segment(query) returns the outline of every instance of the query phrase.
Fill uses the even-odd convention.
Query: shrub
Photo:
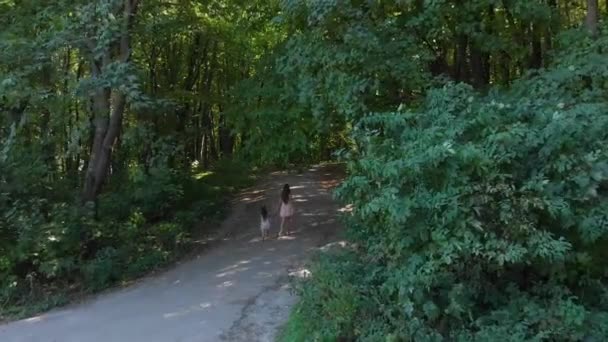
[[[360,149],[350,164],[350,176],[338,191],[339,198],[355,207],[350,228],[353,239],[361,245],[360,262],[373,276],[353,276],[334,271],[349,263],[337,258],[336,265],[318,264],[335,272],[333,276],[320,271],[305,287],[297,316],[307,321],[315,319],[316,340],[339,336],[368,340],[425,341],[455,340],[462,341],[582,340],[588,338],[599,341],[608,339],[608,294],[605,244],[608,240],[608,131],[608,68],[600,51],[607,51],[608,41],[605,37],[591,43],[583,40],[553,68],[517,82],[510,91],[495,90],[482,97],[467,86],[450,84],[429,92],[426,103],[418,110],[375,114],[363,119],[354,131]],[[324,295],[329,287],[335,289],[344,285],[353,292]]]
[[[185,234],[182,227],[179,224],[171,222],[165,222],[154,225],[150,229],[150,233],[155,239],[159,247],[163,250],[171,251],[175,249],[179,243],[185,239]]]
[[[155,249],[150,249],[145,252],[138,255],[133,255],[132,259],[127,266],[125,276],[131,278],[139,276],[166,263],[169,259],[169,253],[161,250]]]
[[[83,273],[86,285],[94,290],[98,290],[106,287],[110,284],[118,279],[121,275],[122,264],[121,266],[118,251],[112,247],[108,247],[101,250],[96,254],[95,258],[83,266]]]
[[[133,175],[133,179],[130,185],[128,194],[124,194],[126,198],[130,198],[133,206],[139,207],[146,217],[154,219],[159,218],[166,218],[169,212],[173,210],[183,194],[183,190],[180,185],[178,175],[175,171],[165,167],[154,167],[149,170],[149,174],[140,169],[136,169]]]
[[[363,287],[365,281],[364,277],[365,267],[358,261],[356,256],[351,254],[319,255],[311,265],[310,272],[315,277],[301,284],[296,284],[296,289],[300,296],[301,300],[294,310],[290,325],[286,327],[283,338],[287,341],[305,341],[312,340],[335,341],[342,337],[345,332],[353,332],[357,326],[357,320],[360,315],[359,311],[365,299],[359,289]]]

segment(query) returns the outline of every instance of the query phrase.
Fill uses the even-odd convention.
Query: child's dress
[[[268,219],[261,218],[260,228],[262,232],[265,232],[269,231],[270,227],[270,220]]]

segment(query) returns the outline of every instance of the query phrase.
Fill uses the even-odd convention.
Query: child
[[[291,199],[290,190],[289,184],[285,184],[282,191],[281,195],[281,199],[279,212],[281,219],[281,225],[280,229],[279,236],[283,236],[284,228],[289,236],[290,232],[289,227],[291,224],[293,216],[295,212]]]
[[[270,221],[268,216],[268,212],[266,208],[266,206],[262,206],[261,211],[261,219],[260,228],[262,237],[262,241],[264,241],[268,236],[270,228]]]

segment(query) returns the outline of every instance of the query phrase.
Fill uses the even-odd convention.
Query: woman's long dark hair
[[[288,204],[289,200],[290,190],[289,184],[285,184],[282,191],[281,198],[281,199],[284,204]]]

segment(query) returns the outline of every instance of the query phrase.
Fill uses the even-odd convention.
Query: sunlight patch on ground
[[[258,195],[260,196],[250,197],[243,197],[241,201],[245,203],[251,203],[258,202],[266,198],[265,197],[264,195]]]
[[[335,249],[345,248],[352,249],[356,248],[356,245],[348,242],[349,241],[339,241],[335,242],[329,243],[319,248],[320,251],[326,252]]]
[[[220,284],[216,286],[219,288],[225,288],[230,287],[234,285],[234,282],[232,281],[226,281]]]
[[[289,276],[303,279],[310,277],[313,274],[307,269],[303,268],[301,269],[289,272]]]
[[[330,189],[332,189],[336,187],[340,184],[340,181],[338,180],[331,180],[327,181],[321,181],[321,188],[325,190]]]
[[[320,212],[316,213],[302,213],[301,216],[308,217],[312,217],[327,216],[328,214],[324,212]]]
[[[193,306],[183,310],[165,314],[162,316],[166,319],[174,318],[186,315],[194,312],[206,310],[212,306],[211,303],[206,302],[200,304],[196,306]]]
[[[242,260],[230,266],[228,266],[222,269],[221,271],[223,272],[231,270],[239,267],[240,266],[248,264],[252,263],[251,262],[251,260]]]
[[[233,270],[220,273],[215,276],[218,278],[222,278],[228,276],[233,275],[239,272],[243,272],[248,270],[251,268],[247,267],[241,267],[243,268],[238,268]]]
[[[34,317],[26,319],[25,318],[25,322],[32,323],[34,323],[42,321],[44,317],[43,315]]]
[[[213,174],[215,173],[211,171],[205,171],[203,172],[202,172],[194,174],[194,178],[197,180],[200,180]]]
[[[269,233],[268,237],[267,237],[264,239],[262,239],[261,234],[260,232],[259,235],[249,240],[248,243],[252,244],[253,243],[270,243],[270,241],[276,240],[280,237],[277,236],[277,233]]]
[[[338,212],[345,213],[351,213],[353,210],[353,205],[351,204],[349,204],[345,206],[339,209],[338,208]]]

